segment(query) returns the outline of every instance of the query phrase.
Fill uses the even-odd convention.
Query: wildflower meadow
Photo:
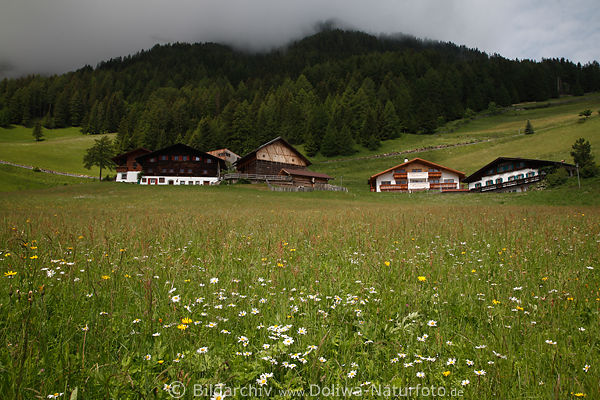
[[[0,197],[0,398],[135,399],[272,397],[277,398],[341,397],[380,398],[405,395],[407,388],[443,388],[445,396],[485,399],[534,399],[600,398],[600,214],[597,207],[491,204],[480,195],[477,200],[418,196],[412,202],[353,197],[348,194],[294,194],[230,188],[124,188],[111,185],[109,189],[66,187],[24,196],[18,192]],[[412,392],[411,397],[425,397],[425,393]]]

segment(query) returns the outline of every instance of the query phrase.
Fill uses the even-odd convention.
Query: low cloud
[[[14,76],[26,73],[60,73],[75,69],[87,64],[94,65],[109,58],[131,54],[159,43],[177,42],[223,42],[254,51],[267,50],[315,32],[318,21],[335,20],[341,25],[375,34],[405,33],[420,37],[453,42],[511,58],[530,59],[561,57],[584,63],[599,59],[600,27],[600,9],[594,0],[573,0],[568,2],[557,0],[502,1],[458,0],[380,0],[376,2],[352,0],[288,0],[223,0],[219,1],[177,0],[148,0],[143,3],[132,0],[18,0],[0,0],[4,3],[0,17],[0,58],[15,68],[0,68],[0,76]]]

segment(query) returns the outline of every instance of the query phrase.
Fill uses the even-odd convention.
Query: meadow
[[[431,387],[468,398],[492,399],[600,397],[599,375],[600,357],[600,251],[600,215],[594,190],[573,198],[571,205],[556,206],[551,191],[521,194],[454,196],[420,194],[412,196],[341,193],[276,193],[257,186],[217,187],[144,187],[106,182],[0,194],[0,373],[0,392],[3,398],[112,398],[119,399],[193,397],[194,386],[207,396],[245,397],[232,389],[253,386],[256,397],[309,398],[311,388],[348,388],[366,398],[386,398],[385,388]]]

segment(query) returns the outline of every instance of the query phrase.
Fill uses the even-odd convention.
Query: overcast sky
[[[26,73],[60,73],[76,69],[86,64],[94,66],[100,61],[137,52],[159,43],[178,42],[223,42],[258,50],[280,45],[314,32],[315,23],[331,19],[342,21],[346,26],[372,33],[407,33],[419,37],[453,42],[510,58],[533,59],[563,57],[582,63],[600,59],[600,4],[595,0],[301,0],[0,0],[0,76],[17,76]]]

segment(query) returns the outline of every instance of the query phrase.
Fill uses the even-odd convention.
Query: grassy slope
[[[470,121],[455,121],[442,128],[443,133],[432,135],[419,135],[407,134],[398,139],[387,141],[376,151],[361,150],[351,158],[437,146],[493,139],[489,142],[483,142],[466,146],[383,158],[362,160],[327,159],[320,155],[310,158],[314,163],[311,169],[327,173],[337,178],[332,183],[342,184],[354,191],[368,192],[367,178],[373,174],[403,162],[404,158],[422,157],[462,171],[468,175],[499,156],[527,157],[571,161],[570,148],[577,138],[584,137],[591,142],[596,158],[600,160],[600,117],[596,111],[600,109],[600,94],[592,94],[578,98],[564,98],[538,104],[532,103],[517,105],[514,110],[495,116],[482,116]],[[85,151],[97,137],[80,134],[78,128],[44,130],[46,141],[36,143],[31,136],[31,128],[14,127],[9,129],[0,128],[0,159],[67,172],[97,175],[97,169],[87,170],[83,168],[82,158]],[[590,108],[595,114],[585,123],[578,123],[578,112]],[[530,136],[519,135],[519,131],[524,129],[526,120],[531,120],[536,133]],[[5,180],[0,171],[0,184]]]
[[[89,179],[84,179],[72,177],[44,173],[7,165],[0,165],[0,192],[5,192],[26,190],[33,189],[40,189],[57,186],[89,183]]]
[[[94,167],[90,170],[84,169],[82,161],[85,150],[93,145],[94,141],[102,135],[82,135],[77,127],[51,130],[44,129],[44,140],[36,143],[32,136],[32,129],[19,126],[8,128],[0,128],[0,159],[7,161],[59,171],[98,176],[98,168]],[[111,133],[109,137],[115,136]]]
[[[589,140],[597,159],[600,159],[600,117],[596,112],[586,123],[579,123],[578,112],[588,108],[594,110],[600,109],[600,95],[595,94],[579,99],[573,99],[574,103],[567,103],[545,108],[515,110],[496,116],[480,118],[461,126],[451,133],[445,133],[427,136],[406,135],[402,138],[387,142],[376,152],[383,153],[420,148],[442,144],[468,142],[478,139],[486,140],[491,138],[495,140],[460,147],[402,155],[394,157],[360,160],[342,160],[332,163],[321,163],[322,159],[316,158],[313,169],[324,172],[336,177],[335,183],[339,184],[343,178],[343,184],[354,190],[368,190],[367,181],[370,175],[403,162],[404,158],[421,157],[464,172],[468,175],[499,156],[516,157],[525,157],[556,160],[564,159],[571,163],[570,148],[577,138],[583,137]],[[529,118],[535,130],[535,135],[519,135],[519,129],[524,130],[525,123]],[[401,141],[407,141],[404,146]]]

